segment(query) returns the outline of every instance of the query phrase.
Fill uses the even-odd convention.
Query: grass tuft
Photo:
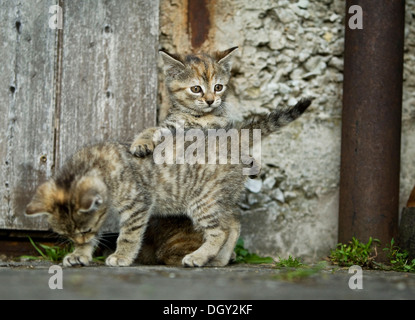
[[[37,260],[41,259],[48,260],[54,262],[61,262],[64,257],[68,254],[73,251],[73,245],[71,244],[62,247],[60,246],[49,246],[44,244],[38,243],[36,244],[29,236],[28,238],[30,242],[34,248],[41,256],[36,256],[24,255],[19,258],[29,260]]]
[[[270,263],[274,263],[274,260],[270,257],[262,257],[256,254],[252,253],[251,253],[246,249],[244,247],[244,243],[242,239],[238,239],[238,240],[236,245],[234,251],[236,254],[235,262],[238,263],[257,264]]]
[[[383,250],[386,254],[387,258],[387,263],[382,263],[376,262],[377,252],[377,247],[380,246],[380,241],[375,239],[370,238],[368,243],[364,243],[353,237],[352,241],[346,244],[339,243],[333,251],[332,249],[329,258],[332,263],[342,266],[349,267],[353,265],[358,265],[362,267],[384,270],[392,270],[402,272],[415,272],[415,259],[409,261],[409,256],[407,251],[401,249],[395,245],[394,239],[391,240],[390,244],[386,246]]]
[[[364,243],[360,241],[353,237],[351,241],[347,244],[339,243],[333,251],[332,249],[330,254],[329,259],[335,264],[348,267],[354,265],[358,265],[362,267],[373,267],[373,261],[377,255],[377,251],[376,246],[372,247],[374,243],[379,244],[379,240],[370,238],[368,242]]]

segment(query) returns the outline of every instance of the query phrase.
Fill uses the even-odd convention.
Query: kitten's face
[[[39,186],[33,199],[27,207],[26,214],[31,216],[38,215],[47,215],[49,223],[53,231],[72,240],[74,243],[79,245],[91,242],[96,236],[105,220],[107,212],[105,203],[106,193],[106,188],[103,183],[92,178],[83,178],[68,190],[63,189],[56,186],[55,182],[51,180]]]
[[[229,80],[230,79],[231,57],[236,48],[232,48],[223,52],[218,52],[213,55],[201,54],[188,55],[184,57],[176,56],[161,52],[165,64],[166,84],[169,90],[171,100],[174,104],[186,109],[185,111],[197,116],[201,116],[207,113],[211,113],[221,106],[225,98]]]

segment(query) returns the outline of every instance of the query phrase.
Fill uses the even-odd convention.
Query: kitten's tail
[[[311,99],[301,99],[295,106],[283,109],[276,109],[267,115],[258,117],[251,120],[246,121],[241,124],[240,129],[248,129],[249,139],[249,143],[245,145],[246,148],[249,144],[249,148],[257,146],[261,146],[261,140],[260,142],[261,137],[266,136],[276,131],[300,117],[311,104]],[[241,140],[241,158],[244,164],[250,164],[250,168],[244,168],[243,174],[251,177],[255,177],[259,174],[261,166],[261,155],[260,148],[256,154],[253,150],[254,155],[250,157],[248,149],[242,150],[242,146],[243,142]],[[254,133],[255,129],[260,129],[260,135],[258,136]],[[239,130],[242,139],[242,130]]]
[[[249,120],[245,121],[241,124],[240,129],[248,129],[251,131],[254,129],[261,129],[261,136],[266,136],[272,133],[277,131],[288,124],[300,117],[311,104],[311,100],[303,98],[294,106],[289,108],[281,109],[277,109],[273,111],[267,115],[259,117]]]

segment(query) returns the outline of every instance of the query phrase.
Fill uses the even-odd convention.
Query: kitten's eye
[[[190,88],[193,93],[198,93],[202,92],[202,88],[199,86],[194,86]]]
[[[91,232],[93,230],[91,228],[85,231],[82,231],[81,234],[87,234]]]
[[[223,89],[223,85],[221,84],[216,84],[214,88],[215,91],[218,92],[222,91]]]

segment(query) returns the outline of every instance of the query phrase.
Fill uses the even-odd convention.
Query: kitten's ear
[[[55,201],[56,191],[56,187],[55,183],[51,180],[44,183],[38,187],[34,196],[30,203],[27,205],[25,215],[29,216],[52,215],[53,208]]]
[[[84,213],[93,212],[100,208],[100,207],[104,202],[107,192],[107,187],[100,178],[94,177],[84,177],[78,182],[76,190],[76,198],[75,200],[80,212]]]
[[[219,51],[214,54],[216,55],[214,55],[218,63],[219,64],[223,66],[227,72],[230,72],[232,65],[232,57],[235,53],[237,51],[238,47],[236,46],[223,51]]]
[[[81,205],[79,211],[80,212],[84,213],[93,212],[97,210],[103,203],[103,199],[102,199],[101,195],[97,194],[94,192],[90,192],[85,194],[81,197]]]
[[[164,73],[168,76],[174,77],[176,75],[185,69],[185,65],[184,64],[177,55],[175,55],[171,54],[166,51],[164,51],[160,50],[159,53],[163,60],[164,64]]]

